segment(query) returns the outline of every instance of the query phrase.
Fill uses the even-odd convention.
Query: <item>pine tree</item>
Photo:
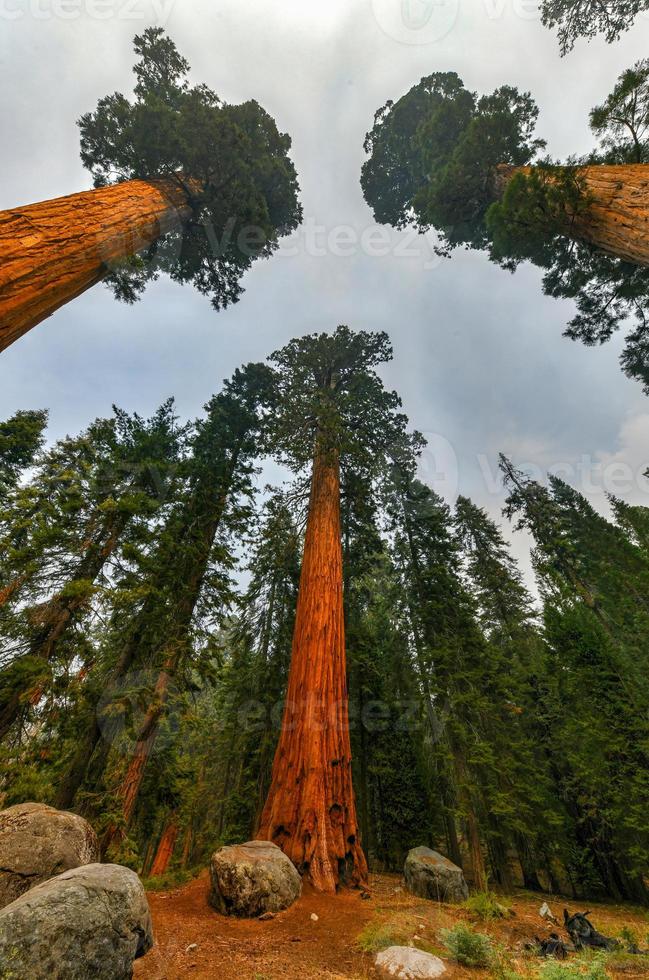
[[[500,803],[496,811],[490,844],[492,863],[501,884],[509,884],[508,854],[516,850],[526,888],[540,890],[539,870],[552,872],[552,857],[559,849],[559,842],[566,829],[566,821],[553,781],[538,716],[538,688],[545,669],[547,650],[540,633],[537,613],[517,567],[498,527],[485,513],[467,498],[460,496],[457,501],[455,521],[461,543],[469,587],[478,605],[481,625],[490,645],[490,655],[485,664],[486,670],[501,682],[502,699],[501,709],[490,721],[490,740],[496,747],[499,764]]]
[[[45,429],[48,416],[46,411],[19,411],[6,421],[0,424],[0,504],[6,498],[10,491],[15,488],[23,471],[34,463],[37,453],[43,447]]]
[[[7,515],[5,543],[7,591],[20,603],[12,622],[13,643],[5,652],[6,660],[0,679],[0,737],[6,736],[28,705],[38,703],[40,691],[49,682],[58,659],[69,664],[74,658],[73,650],[64,650],[71,633],[90,610],[99,588],[98,579],[107,579],[107,570],[132,523],[150,520],[162,504],[168,475],[176,460],[179,436],[171,399],[148,421],[115,409],[114,419],[96,421],[81,437],[63,440],[46,455],[30,483],[15,496]]]
[[[117,843],[132,820],[142,781],[166,709],[170,688],[193,661],[193,621],[202,615],[221,617],[232,599],[227,572],[233,563],[228,549],[221,540],[224,533],[238,530],[250,515],[244,501],[252,493],[251,478],[270,390],[270,372],[262,365],[250,365],[237,372],[206,408],[207,418],[197,426],[188,463],[187,489],[180,505],[172,512],[160,538],[153,562],[155,573],[149,600],[135,619],[133,631],[123,646],[118,661],[119,676],[143,664],[157,672],[146,710],[134,736],[132,757],[118,784],[119,820],[109,827],[104,838],[105,849]],[[211,590],[206,610],[200,609],[202,598]]]
[[[536,542],[534,557],[545,603],[545,631],[552,654],[548,664],[545,711],[558,782],[573,823],[575,850],[572,873],[582,891],[600,890],[618,898],[646,901],[643,877],[649,843],[639,814],[647,808],[645,770],[647,675],[643,636],[647,630],[647,568],[645,555],[619,529],[595,512],[580,493],[554,477],[546,489],[518,472],[505,460],[503,464],[509,489],[508,513],[519,515],[519,525],[529,528]]]

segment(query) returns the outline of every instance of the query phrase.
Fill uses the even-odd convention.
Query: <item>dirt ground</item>
[[[298,903],[267,922],[226,918],[210,908],[207,901],[209,881],[206,873],[189,884],[169,892],[155,892],[148,895],[153,920],[156,945],[147,956],[135,964],[135,980],[175,980],[188,977],[197,980],[358,980],[376,977],[372,954],[362,953],[356,942],[363,929],[396,931],[400,942],[443,952],[438,939],[439,930],[471,917],[465,910],[417,899],[404,892],[398,875],[372,875],[370,881],[371,899],[363,900],[358,892],[348,890],[334,897],[319,895],[306,887]],[[476,923],[477,930],[488,933],[517,955],[526,941],[553,931],[537,914],[544,898],[524,892],[510,899],[515,915],[506,920],[488,924]],[[643,940],[649,930],[649,921],[644,911],[620,906],[590,904],[595,926],[604,934],[616,936],[624,925],[635,929]],[[448,962],[448,979],[489,976],[485,971],[467,969]],[[572,912],[585,909],[562,898],[548,898],[551,909],[559,919],[566,904]],[[625,967],[624,978],[649,976],[645,968]]]

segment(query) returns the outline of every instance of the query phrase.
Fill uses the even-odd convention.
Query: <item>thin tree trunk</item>
[[[166,873],[172,858],[179,832],[176,815],[171,814],[166,824],[161,838],[151,867],[150,874],[153,877],[162,875]]]
[[[353,788],[349,730],[343,605],[339,459],[336,454],[316,450],[289,676],[286,707],[274,763],[271,786],[261,819],[258,839],[270,840],[279,845],[317,890],[333,893],[340,882],[355,885],[367,879],[367,865],[361,846]]]
[[[161,236],[178,227],[191,216],[192,211],[187,193],[179,180],[172,177],[148,181],[135,180],[0,212],[0,352],[37,324],[102,279],[111,263],[125,259],[150,245]]]
[[[193,840],[193,832],[191,824],[190,824],[185,833],[181,862],[180,862],[182,870],[186,870],[190,862]]]
[[[481,845],[478,823],[474,812],[469,802],[466,820],[467,835],[473,878],[473,883],[475,890],[481,892],[487,890],[487,877],[483,853]]]
[[[156,740],[160,720],[165,712],[168,693],[171,681],[178,665],[178,655],[174,654],[166,662],[157,679],[152,699],[140,728],[134,750],[124,778],[119,786],[117,794],[121,806],[122,824],[111,824],[107,829],[102,840],[102,855],[106,853],[111,846],[123,838],[125,830],[131,823],[148,762]]]
[[[588,209],[575,215],[571,237],[591,244],[612,255],[641,266],[649,266],[649,164],[625,164],[621,165],[595,165],[576,168],[576,175],[583,179],[585,188],[591,199]],[[509,180],[518,172],[529,173],[535,168],[500,165],[496,177],[496,191],[501,194]]]

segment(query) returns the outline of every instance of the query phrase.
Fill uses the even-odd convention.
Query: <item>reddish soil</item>
[[[210,908],[207,901],[209,882],[207,873],[187,885],[172,891],[148,893],[156,941],[154,949],[135,965],[135,980],[176,980],[189,977],[198,980],[344,980],[364,980],[378,976],[373,968],[373,956],[360,951],[356,938],[365,927],[390,930],[399,943],[423,946],[446,955],[438,939],[439,930],[471,917],[463,909],[414,898],[402,890],[398,875],[371,875],[370,884],[371,900],[363,900],[358,891],[344,891],[335,897],[318,894],[307,887],[296,905],[266,922],[225,917]],[[515,913],[512,918],[494,923],[476,923],[477,930],[489,933],[518,957],[524,944],[535,936],[546,936],[553,928],[540,919],[538,910],[544,898],[523,892],[510,900]],[[635,929],[643,940],[649,928],[645,911],[620,906],[590,904],[593,922],[604,934],[616,936],[624,925]],[[479,978],[489,975],[485,971],[464,969],[449,961],[447,978]],[[547,899],[558,919],[565,904],[573,911],[585,909],[563,898]],[[638,969],[625,967],[624,978],[647,977],[647,970],[638,963]],[[520,961],[521,975],[526,975],[532,965],[522,957]]]

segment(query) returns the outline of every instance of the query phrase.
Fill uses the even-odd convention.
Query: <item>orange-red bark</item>
[[[169,178],[149,181],[135,180],[0,212],[0,352],[34,326],[103,278],[110,264],[128,257],[147,247],[163,234],[181,225],[192,214],[188,196],[178,179]]]
[[[319,891],[334,892],[339,883],[357,884],[367,879],[367,865],[361,846],[352,781],[352,763],[349,733],[343,600],[339,461],[334,453],[318,452],[314,461],[310,500],[285,710],[273,767],[271,785],[256,837],[276,843]]]
[[[159,722],[164,712],[172,674],[177,664],[175,657],[168,660],[159,675],[154,690],[152,700],[148,708],[143,722],[138,732],[138,736],[126,774],[118,789],[118,797],[120,801],[124,826],[110,825],[106,831],[102,843],[102,847],[104,854],[111,845],[124,837],[124,828],[129,826],[132,819],[147,764],[157,736]]]
[[[172,858],[178,836],[179,830],[175,815],[172,815],[169,819],[162,834],[150,872],[151,876],[157,876],[165,874]]]
[[[582,240],[599,248],[604,252],[641,266],[649,266],[649,164],[626,164],[622,165],[595,165],[578,168],[577,173],[582,179],[590,200],[588,208],[575,215],[571,234],[575,239]],[[504,165],[499,167],[496,181],[497,187],[502,188],[516,172],[530,173],[531,167],[518,168]]]

